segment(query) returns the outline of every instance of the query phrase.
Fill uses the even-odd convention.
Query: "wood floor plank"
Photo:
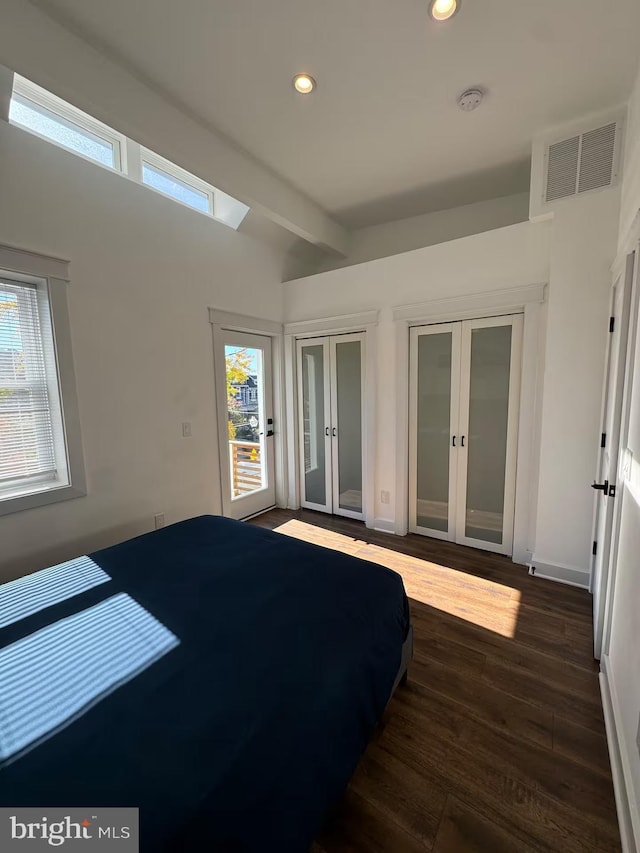
[[[381,813],[419,841],[429,849],[433,846],[445,806],[446,794],[435,784],[436,780],[431,780],[431,784],[404,763],[372,744],[359,765],[350,785],[350,789],[367,801]]]
[[[480,678],[476,680],[439,662],[419,657],[413,661],[410,672],[412,683],[417,682],[430,691],[434,691],[464,706],[472,715],[499,730],[516,734],[526,740],[534,742],[551,749],[553,744],[553,714],[518,698],[509,695],[483,682]]]
[[[598,669],[592,658],[591,597],[586,591],[535,578],[503,556],[414,535],[395,537],[367,529],[359,522],[306,511],[275,510],[250,522],[397,570],[410,597],[415,653],[406,687],[399,687],[339,806],[329,816],[315,843],[314,853],[485,853],[620,853],[620,844],[598,682]]]
[[[532,846],[521,838],[517,837],[494,816],[490,817],[481,814],[473,808],[454,797],[449,796],[433,851],[433,853],[490,853],[539,853],[544,849],[541,845]]]
[[[576,722],[554,714],[553,733],[553,749],[577,763],[598,771],[608,778],[611,772],[609,755],[606,737],[604,731],[594,731],[579,725]]]
[[[543,680],[519,668],[512,665],[510,661],[494,657],[487,660],[482,677],[488,683],[498,687],[505,692],[516,697],[526,696],[531,704],[573,720],[580,725],[595,732],[604,732],[604,721],[602,707],[599,698],[595,696],[589,699],[581,696],[579,702],[571,689]]]

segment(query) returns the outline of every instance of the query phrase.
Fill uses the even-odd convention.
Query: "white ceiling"
[[[627,99],[637,65],[640,1],[628,0],[463,0],[459,15],[446,24],[435,25],[427,16],[427,0],[145,0],[36,0],[38,4],[246,150],[313,199],[347,226],[358,227],[527,189],[527,171],[532,135],[544,127]],[[465,115],[455,104],[460,92],[473,84],[487,88],[488,96],[480,110]],[[317,91],[307,98],[296,94],[290,84],[293,74],[304,69],[318,79]]]

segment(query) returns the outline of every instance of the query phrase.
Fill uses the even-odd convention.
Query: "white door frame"
[[[376,421],[377,331],[379,311],[369,311],[358,314],[343,315],[306,321],[288,323],[284,324],[284,370],[287,393],[286,398],[286,419],[288,440],[286,451],[286,462],[288,487],[286,506],[291,509],[300,509],[300,479],[301,473],[299,448],[300,438],[298,418],[298,388],[296,342],[298,338],[328,337],[332,335],[361,332],[365,333],[362,425],[363,435],[363,513],[366,526],[372,528],[374,524]]]
[[[209,321],[212,327],[214,359],[214,401],[217,401],[219,390],[216,384],[216,377],[219,373],[216,361],[216,346],[220,331],[244,332],[257,335],[270,337],[272,344],[272,360],[274,452],[275,487],[276,506],[286,508],[287,482],[286,449],[286,416],[284,374],[283,325],[279,322],[226,311],[209,307]],[[219,449],[219,494],[217,512],[222,512],[223,502],[222,480],[224,460],[220,456],[220,431],[226,429],[226,420],[221,414],[216,403],[216,433],[213,437]]]
[[[513,562],[520,564],[531,563],[535,533],[537,498],[537,478],[535,474],[539,467],[541,419],[542,385],[544,364],[544,340],[546,325],[545,284],[534,284],[525,286],[479,294],[439,299],[392,309],[396,328],[396,375],[404,379],[397,384],[396,411],[396,508],[395,534],[406,535],[408,527],[409,438],[409,330],[411,326],[450,322],[509,314],[524,313],[520,401],[518,424],[518,441],[513,550]]]
[[[626,256],[622,269],[616,268],[612,277],[610,316],[614,319],[615,324],[608,337],[603,379],[603,389],[600,421],[605,443],[599,451],[595,475],[598,483],[606,479],[614,494],[597,491],[594,496],[593,535],[596,553],[592,556],[590,590],[594,596],[594,658],[599,659],[601,655],[606,603],[606,594],[613,541],[612,537],[614,515],[622,497],[622,484],[620,480],[619,462],[623,413],[623,401],[632,289],[636,254],[631,253]],[[605,469],[605,451],[610,463]],[[611,467],[618,469],[611,475]],[[610,427],[608,423],[610,416],[612,421]]]

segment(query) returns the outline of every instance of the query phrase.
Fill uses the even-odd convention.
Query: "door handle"
[[[461,446],[464,447],[465,445],[464,440],[465,442],[465,436],[462,436],[461,439]]]
[[[333,427],[332,430],[332,436],[335,437],[336,437],[337,433],[336,427]]]
[[[330,430],[328,426],[327,426],[325,430],[325,435],[328,436],[329,436],[330,432]]]
[[[456,447],[456,438],[455,434],[452,438],[452,446],[455,447]]]
[[[608,494],[609,482],[605,479],[604,484],[599,484],[594,481],[590,487],[598,491],[603,491],[606,496]]]
[[[267,437],[271,437],[274,435],[274,431],[271,429],[269,429],[266,434]]]

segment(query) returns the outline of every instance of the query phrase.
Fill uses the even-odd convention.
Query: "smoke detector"
[[[473,88],[465,91],[458,97],[458,105],[462,111],[469,112],[478,108],[482,102],[484,97],[483,91],[477,88]]]

